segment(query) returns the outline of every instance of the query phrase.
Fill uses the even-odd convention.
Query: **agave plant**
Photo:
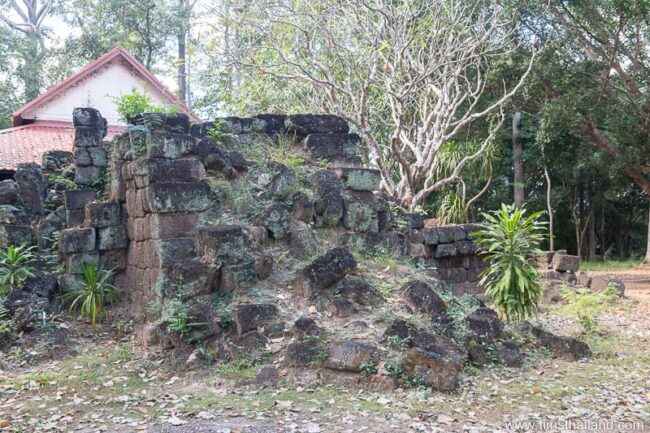
[[[481,225],[481,229],[473,234],[480,253],[489,262],[489,266],[481,275],[479,284],[486,288],[486,294],[491,297],[500,315],[509,321],[522,320],[537,313],[539,299],[542,293],[542,283],[534,259],[541,252],[539,245],[546,237],[546,223],[540,219],[544,212],[536,212],[526,217],[526,210],[517,208],[513,205],[502,204],[501,210],[481,214],[486,221]]]
[[[82,263],[83,279],[80,283],[81,287],[66,294],[65,298],[70,301],[70,311],[76,311],[83,317],[90,321],[93,327],[97,321],[105,317],[105,301],[112,303],[114,299],[115,287],[108,282],[114,274],[114,270],[103,270],[92,264]]]
[[[25,242],[19,246],[10,245],[5,249],[0,251],[0,296],[5,296],[14,289],[18,287],[28,278],[34,276],[35,269],[32,265],[36,258],[34,251],[35,247],[28,247]]]

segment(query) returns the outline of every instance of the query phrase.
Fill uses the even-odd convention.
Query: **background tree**
[[[411,209],[421,203],[433,192],[459,182],[463,169],[488,149],[504,119],[502,108],[523,83],[527,70],[513,88],[503,90],[501,96],[485,106],[482,98],[487,85],[488,58],[503,56],[515,48],[510,17],[499,7],[491,3],[468,5],[461,1],[444,2],[427,1],[421,2],[379,0],[371,2],[269,1],[240,7],[238,26],[242,31],[237,49],[233,51],[233,61],[254,73],[264,73],[280,80],[298,80],[311,86],[310,102],[322,110],[336,113],[354,125],[366,144],[370,164],[378,168],[382,175],[382,189]],[[433,176],[443,145],[463,134],[472,123],[492,115],[490,131],[475,152],[466,154],[449,176],[440,179]]]
[[[43,84],[43,65],[47,50],[45,45],[44,22],[51,10],[52,0],[2,0],[0,4],[2,8],[0,19],[8,28],[14,32],[13,38],[8,39],[10,51],[16,54],[18,61],[15,65],[15,75],[19,78],[24,90],[24,100],[32,99],[39,95]]]

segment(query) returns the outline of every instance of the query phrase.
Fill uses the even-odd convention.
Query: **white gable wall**
[[[155,105],[166,106],[170,105],[169,99],[164,96],[124,65],[117,59],[93,72],[89,75],[76,82],[68,84],[65,89],[40,105],[32,108],[22,115],[23,119],[59,121],[71,122],[74,107],[91,107],[97,109],[107,120],[109,125],[125,125],[125,122],[120,120],[112,97],[117,97],[131,92],[132,87],[136,87],[140,93],[147,93],[154,101]]]

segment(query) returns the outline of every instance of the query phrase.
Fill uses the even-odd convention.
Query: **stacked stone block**
[[[411,252],[422,259],[433,268],[436,275],[441,281],[451,283],[457,293],[478,293],[478,286],[479,274],[489,265],[476,254],[476,245],[471,239],[471,233],[477,231],[478,227],[472,224],[462,224],[412,230],[409,235]]]
[[[102,141],[107,132],[107,123],[97,110],[90,108],[75,108],[73,112],[73,125],[75,129],[73,152],[76,169],[75,174],[75,183],[81,187],[91,187],[100,185],[103,181],[108,163],[108,153],[103,141]]]
[[[125,255],[128,242],[120,202],[91,202],[83,205],[83,219],[81,224],[66,229],[61,232],[59,240],[59,249],[64,257],[67,274],[74,276],[82,273],[83,264],[90,264],[102,269],[111,269],[118,273],[125,269]],[[79,206],[87,199],[91,197],[87,190],[78,190],[76,191],[68,191],[66,195],[66,204],[73,206]],[[78,208],[65,211],[78,212]]]
[[[200,160],[193,154],[196,144],[195,138],[179,131],[179,124],[175,121],[173,131],[162,126],[139,137],[144,155],[131,151],[134,142],[127,132],[115,146],[122,151],[114,153],[119,160],[114,165],[121,167],[121,177],[111,185],[119,198],[122,189],[127,217],[128,250],[126,271],[122,283],[131,292],[134,311],[143,312],[151,302],[162,302],[174,298],[186,300],[210,293],[213,289],[216,271],[215,266],[202,260],[197,239],[197,230],[199,215],[211,206],[211,191],[204,181],[205,169]]]

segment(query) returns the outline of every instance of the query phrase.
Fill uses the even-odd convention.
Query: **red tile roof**
[[[34,162],[42,165],[42,156],[46,151],[57,150],[72,151],[74,130],[71,123],[47,121],[38,121],[32,124],[0,130],[0,170],[16,170],[18,164]],[[115,135],[124,131],[125,127],[110,126],[105,140],[110,140]]]

